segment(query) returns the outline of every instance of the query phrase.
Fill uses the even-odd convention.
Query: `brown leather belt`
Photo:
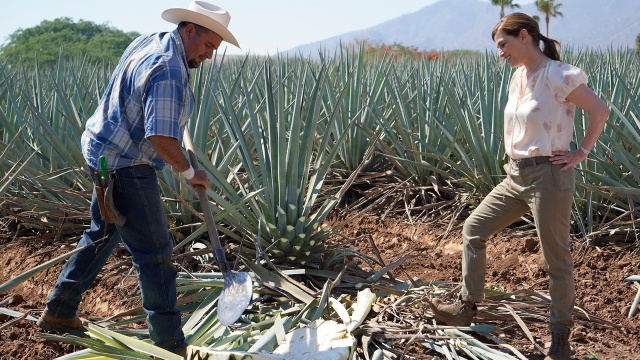
[[[516,167],[521,168],[528,167],[550,162],[550,157],[546,156],[539,156],[537,157],[526,158],[520,159],[511,159],[511,161]]]

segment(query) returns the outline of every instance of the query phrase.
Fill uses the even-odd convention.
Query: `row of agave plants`
[[[376,295],[364,294],[361,302],[351,298],[364,286],[379,284],[377,296],[405,291],[411,284],[386,275],[397,263],[387,265],[347,248],[331,246],[325,241],[334,229],[324,225],[326,217],[339,206],[377,212],[399,213],[413,221],[434,220],[472,208],[503,176],[502,116],[511,69],[493,54],[436,60],[389,57],[361,57],[357,51],[341,50],[330,56],[321,53],[317,58],[279,57],[220,58],[195,73],[193,85],[197,103],[189,127],[202,168],[209,173],[213,185],[208,192],[227,249],[262,287],[256,292],[272,300],[252,304],[254,316],[243,316],[245,327],[226,329],[216,322],[215,304],[221,285],[221,275],[185,274],[180,286],[190,344],[242,351],[272,351],[281,340],[281,334],[329,317],[341,319],[351,334]],[[77,59],[61,59],[56,67],[30,71],[0,63],[0,150],[2,233],[14,237],[34,234],[52,241],[75,241],[86,224],[91,184],[83,171],[84,164],[78,144],[85,120],[92,114],[113,67],[88,63]],[[565,61],[581,67],[588,73],[591,87],[611,106],[612,115],[592,155],[578,168],[579,184],[574,203],[574,236],[586,247],[596,240],[635,241],[637,235],[640,170],[640,63],[632,50],[612,49],[607,51],[569,50],[562,55]],[[159,173],[177,253],[190,253],[195,242],[203,242],[204,227],[193,190],[170,168]],[[96,328],[92,332],[96,340],[80,343],[95,353],[118,352],[123,341]],[[1,286],[2,294],[36,272],[69,256],[64,255]],[[588,119],[578,111],[574,122],[579,143]],[[115,329],[142,318],[135,316],[119,321],[109,321],[102,324]],[[389,350],[381,342],[368,348],[381,356]],[[123,350],[125,357],[142,350],[135,345]],[[124,331],[128,335],[146,339],[144,332]]]

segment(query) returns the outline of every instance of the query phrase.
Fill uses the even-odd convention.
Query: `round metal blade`
[[[221,294],[218,300],[218,318],[221,324],[228,326],[234,323],[242,314],[247,307],[253,295],[251,279],[247,273],[243,272],[239,272],[235,274],[228,271],[224,273],[224,286]]]

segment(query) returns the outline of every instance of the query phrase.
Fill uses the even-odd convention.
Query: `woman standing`
[[[573,323],[572,315],[575,301],[575,291],[572,256],[570,250],[570,216],[575,187],[574,166],[585,160],[602,132],[609,114],[608,106],[586,85],[587,77],[581,69],[560,61],[558,50],[559,43],[542,35],[535,20],[524,13],[513,13],[502,18],[492,31],[492,36],[501,57],[516,69],[510,81],[508,101],[504,113],[504,142],[510,161],[504,166],[508,177],[494,188],[465,222],[463,228],[462,289],[458,303],[446,303],[437,298],[431,300],[430,305],[437,319],[453,326],[469,326],[477,312],[476,303],[483,301],[486,266],[486,242],[488,238],[519,219],[527,212],[532,212],[549,277],[551,346],[546,359],[570,359],[569,333]],[[589,125],[582,141],[574,151],[569,150],[574,136],[574,116],[577,106],[589,114]]]

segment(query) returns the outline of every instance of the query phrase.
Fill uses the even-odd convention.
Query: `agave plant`
[[[12,145],[3,149],[5,156],[0,166],[10,177],[5,178],[4,189],[5,196],[2,207],[16,221],[17,227],[13,230],[40,231],[57,228],[60,236],[76,232],[83,227],[79,221],[86,220],[91,186],[82,169],[85,163],[78,147],[82,121],[90,114],[82,112],[93,107],[93,92],[106,77],[102,68],[79,61],[67,63],[61,62],[56,68],[36,69],[31,74],[18,69],[0,68],[3,78],[0,100],[3,109],[0,113],[1,135],[4,143]],[[28,158],[28,166],[24,165]]]
[[[381,131],[382,127],[378,124],[376,111],[381,111],[386,107],[387,95],[385,91],[385,85],[393,64],[391,57],[382,57],[370,62],[365,61],[365,57],[362,46],[358,53],[352,49],[341,49],[335,60],[327,62],[328,74],[323,101],[326,114],[335,113],[332,117],[332,121],[319,124],[319,130],[323,133],[329,133],[333,128],[336,134],[342,134],[348,131],[348,135],[340,145],[336,160],[332,166],[332,171],[337,174],[345,173],[349,174],[357,170],[364,172],[384,171],[389,167],[389,163],[380,155],[374,155],[371,159],[367,159],[367,155]]]
[[[247,180],[243,185],[243,191],[256,193],[256,198],[250,202],[252,212],[246,212],[252,225],[251,239],[260,233],[261,237],[254,242],[259,253],[265,251],[274,258],[288,263],[318,265],[322,260],[323,246],[322,241],[332,230],[319,227],[338,201],[340,192],[322,197],[322,187],[334,157],[348,132],[337,134],[326,133],[319,137],[317,131],[319,122],[330,120],[331,109],[323,109],[321,99],[325,78],[324,69],[314,76],[300,69],[297,79],[282,70],[274,74],[271,63],[267,62],[264,68],[264,88],[256,88],[256,81],[249,81],[242,75],[240,82],[245,96],[241,105],[237,109],[228,89],[221,87],[222,98],[219,107],[230,137],[238,143],[237,156],[241,163],[234,175],[238,181]],[[242,112],[246,113],[248,122],[242,123]],[[346,182],[342,191],[349,186]],[[271,80],[275,74],[277,81]],[[262,94],[262,98],[255,95]]]

